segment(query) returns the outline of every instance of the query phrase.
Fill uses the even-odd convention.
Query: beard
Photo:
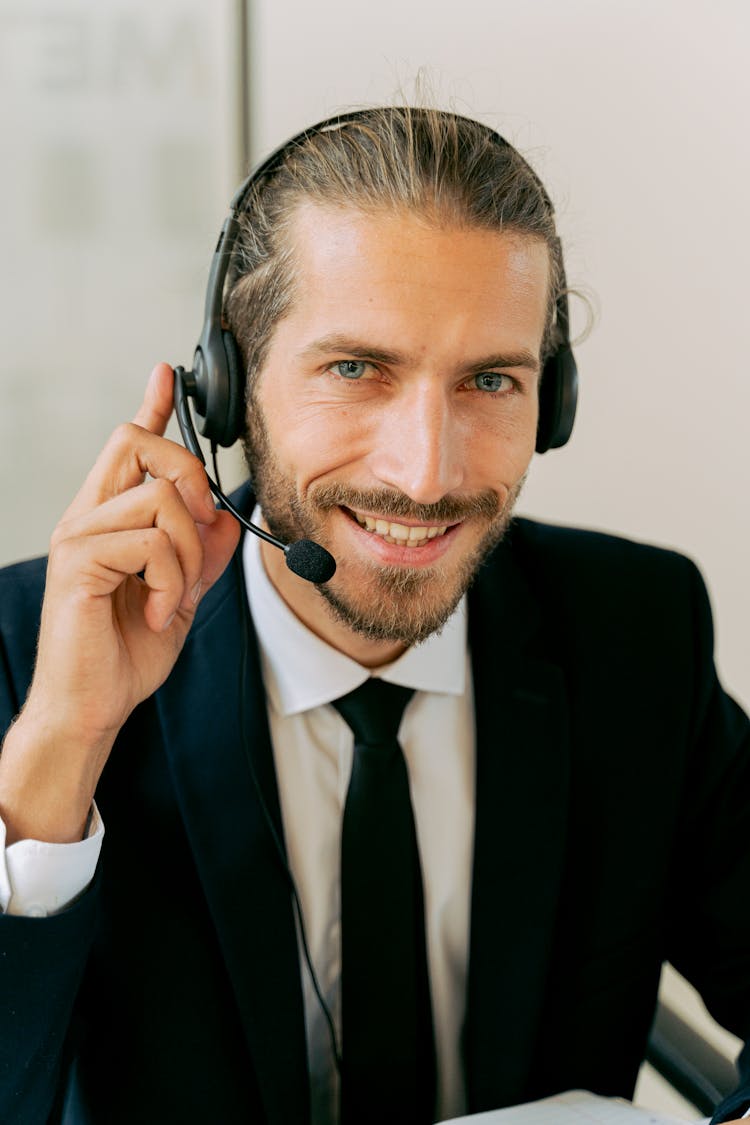
[[[391,489],[356,489],[342,483],[316,486],[300,497],[292,479],[282,469],[273,452],[263,414],[256,401],[251,404],[247,433],[243,440],[244,455],[257,500],[271,534],[286,543],[309,538],[334,554],[326,530],[325,513],[337,508],[374,512],[393,520],[400,518],[443,524],[473,520],[484,524],[484,531],[472,550],[456,563],[426,567],[357,562],[355,574],[345,559],[337,559],[337,572],[330,582],[315,586],[333,618],[367,639],[404,643],[405,647],[420,643],[443,628],[471,584],[486,557],[502,539],[510,523],[525,476],[510,489],[503,503],[494,489],[460,497],[447,496],[433,504],[417,504],[405,494]]]

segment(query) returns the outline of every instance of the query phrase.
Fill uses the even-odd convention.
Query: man
[[[747,723],[715,681],[708,600],[694,566],[678,556],[607,537],[518,521],[507,528],[537,441],[541,369],[559,342],[562,262],[548,197],[521,158],[481,125],[430,111],[378,110],[314,131],[290,146],[248,194],[223,308],[247,373],[247,454],[253,485],[237,502],[284,543],[310,537],[336,558],[332,581],[314,586],[285,568],[280,551],[247,535],[240,549],[234,517],[214,507],[199,460],[163,438],[173,399],[172,370],[156,367],[134,424],[118,429],[52,537],[35,665],[33,660],[44,571],[30,563],[2,576],[3,725],[14,719],[0,759],[0,810],[6,827],[2,1121],[109,1121],[336,1122],[342,1074],[345,1122],[426,1121],[506,1105],[572,1087],[631,1094],[652,1016],[660,965],[668,957],[698,985],[718,1018],[743,1035],[750,1013],[750,789]],[[361,936],[372,955],[352,960],[351,893],[338,893],[348,857],[347,786],[363,758],[341,701],[372,675],[415,691],[397,731],[408,773],[421,869],[402,917],[382,922],[395,866]],[[400,1035],[425,1013],[418,956],[370,1043],[376,1064],[362,1081],[351,1062],[371,1015],[346,996],[389,992],[402,957],[381,973],[416,903],[411,941],[429,971],[428,1033]],[[373,892],[396,817],[390,807],[366,887]],[[740,1117],[750,1103],[750,1075],[717,1117]],[[400,1096],[414,1073],[420,1110],[403,1109]],[[101,810],[108,836],[96,874]]]

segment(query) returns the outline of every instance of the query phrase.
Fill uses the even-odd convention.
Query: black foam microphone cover
[[[309,539],[303,539],[292,543],[284,548],[286,563],[289,569],[300,577],[315,584],[324,583],[331,579],[336,569],[336,563],[332,555],[324,548]]]

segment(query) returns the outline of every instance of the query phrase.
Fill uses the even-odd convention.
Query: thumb
[[[174,374],[172,368],[167,363],[160,363],[154,367],[149,378],[143,400],[133,420],[135,424],[159,436],[163,436],[172,413],[173,403]]]

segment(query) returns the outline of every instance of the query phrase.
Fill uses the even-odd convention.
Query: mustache
[[[433,504],[416,503],[403,493],[387,489],[354,489],[342,484],[330,484],[312,488],[307,497],[320,509],[325,510],[340,507],[381,514],[385,516],[406,518],[421,522],[432,522],[448,524],[473,517],[495,518],[501,511],[501,503],[497,494],[490,489],[464,497],[444,497]]]

